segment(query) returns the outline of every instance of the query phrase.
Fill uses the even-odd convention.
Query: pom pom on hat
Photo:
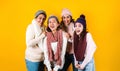
[[[86,24],[85,15],[81,14],[79,18],[77,19],[75,23],[77,23],[77,22],[82,24],[84,28],[86,28]]]

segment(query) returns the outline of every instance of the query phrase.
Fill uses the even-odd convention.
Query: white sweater
[[[86,42],[87,42],[87,47],[86,47],[85,55],[84,56],[85,56],[85,59],[83,61],[81,65],[82,68],[84,68],[88,64],[93,57],[93,56],[96,49],[96,45],[90,33],[88,33],[86,34]],[[75,65],[78,64],[78,61],[76,61],[76,58],[75,58]],[[75,57],[75,56],[74,56]]]
[[[55,64],[54,71],[58,71],[58,69],[62,69],[63,68],[65,55],[67,43],[67,39],[65,35],[65,33],[63,33],[63,44],[62,48],[61,57],[62,62],[61,66]],[[47,36],[44,41],[44,52],[45,58],[44,62],[48,70],[49,71],[51,71],[51,66],[50,62],[48,58],[48,54],[47,43]],[[57,42],[53,42],[52,44],[51,42],[51,46],[54,53],[55,55],[57,48]]]
[[[26,33],[26,46],[27,46],[25,54],[25,59],[29,60],[33,62],[39,62],[44,60],[43,49],[43,44],[42,46],[43,42],[43,38],[46,36],[43,34],[42,35],[43,27],[41,27],[37,24],[35,20],[34,21],[33,19],[32,24],[28,25]]]

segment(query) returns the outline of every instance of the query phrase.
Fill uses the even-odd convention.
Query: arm
[[[48,57],[48,53],[47,44],[46,37],[44,40],[44,45],[43,43],[44,49],[44,56],[45,58],[44,63],[46,66],[48,70],[49,71],[53,70],[51,68],[50,60],[49,62]]]
[[[92,58],[96,49],[96,44],[95,44],[93,39],[90,33],[87,33],[87,38],[86,36],[87,40],[86,38],[87,42],[87,45],[85,58],[82,64],[81,63],[81,68],[84,68],[85,67],[88,62],[89,64],[89,62]]]
[[[36,43],[37,45],[39,41],[44,37],[46,36],[44,34],[39,35],[41,36],[35,38],[35,35],[34,30],[32,26],[33,25],[29,25],[26,32],[26,43],[28,47],[32,47],[36,45]]]
[[[61,54],[62,52],[61,57],[62,63],[61,68],[63,68],[65,57],[66,50],[67,46],[67,39],[65,35],[64,34],[63,32],[63,45],[62,50]]]

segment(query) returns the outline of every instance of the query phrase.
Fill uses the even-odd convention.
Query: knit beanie
[[[77,23],[77,22],[82,24],[85,29],[86,29],[86,24],[85,15],[81,14],[79,18],[77,19],[75,23]]]
[[[46,19],[47,16],[45,11],[43,10],[38,10],[35,14],[35,18],[36,18],[41,14],[43,14],[45,17]]]
[[[72,14],[68,9],[64,8],[62,11],[61,16],[68,15],[72,16]]]
[[[50,19],[52,18],[56,18],[54,19],[58,22],[56,23],[59,23],[59,21],[57,17],[53,15],[51,15],[48,19],[47,24],[48,24]]]

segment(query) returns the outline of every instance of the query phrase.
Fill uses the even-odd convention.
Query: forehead
[[[76,21],[75,25],[83,25],[81,23],[77,22]]]
[[[70,17],[70,15],[66,14],[64,15],[62,16],[64,17]]]
[[[56,19],[54,18],[50,18],[49,21],[56,21]]]
[[[37,17],[44,17],[44,18],[46,17],[42,14],[41,14]]]

